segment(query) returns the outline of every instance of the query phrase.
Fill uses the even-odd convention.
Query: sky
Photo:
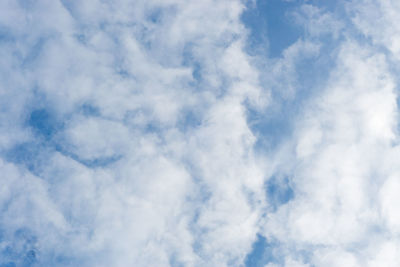
[[[186,267],[219,266],[266,267],[400,267],[400,152],[398,99],[400,62],[400,2],[396,0],[177,0],[2,0],[0,8],[0,267],[70,266],[95,267],[157,266]]]

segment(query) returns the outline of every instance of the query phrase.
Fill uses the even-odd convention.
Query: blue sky
[[[0,257],[0,267],[55,266],[140,266],[353,267],[400,266],[400,218],[398,210],[400,183],[400,154],[398,124],[398,75],[400,51],[399,3],[389,0],[203,0],[73,1],[22,0],[0,2]]]

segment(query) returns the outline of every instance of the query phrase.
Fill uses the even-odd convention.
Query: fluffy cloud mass
[[[272,0],[265,6],[262,1],[223,0],[126,0],[54,1],[8,0],[0,2],[0,211],[0,266],[282,266],[289,267],[334,266],[398,266],[400,247],[400,214],[396,205],[400,203],[400,147],[398,141],[397,71],[400,48],[397,18],[400,14],[400,5],[390,0],[339,1],[333,5],[317,1],[290,1]]]

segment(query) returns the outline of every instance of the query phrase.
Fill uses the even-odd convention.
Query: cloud
[[[384,47],[393,54],[394,58],[398,60],[400,49],[400,39],[398,39],[398,33],[400,29],[397,22],[397,15],[400,9],[399,4],[395,1],[366,1],[356,2],[354,1],[348,5],[348,9],[352,12],[352,19],[355,25],[363,35],[370,38],[375,45]]]
[[[275,3],[285,15],[283,24],[297,31],[293,36],[296,40],[273,55],[260,49],[250,51],[254,42],[265,42],[266,48],[279,43],[270,35],[256,40],[255,30],[268,34],[265,23],[245,20],[253,12],[240,0],[168,1],[36,1],[3,1],[0,5],[0,78],[0,266],[11,266],[272,266],[397,266],[398,262],[400,219],[396,214],[399,166],[397,86],[396,20],[398,5],[391,1],[338,2],[334,8],[316,1]],[[253,1],[248,7],[259,8]]]
[[[139,1],[91,2],[57,1],[11,1],[1,3],[1,46],[5,56],[1,66],[3,100],[1,138],[3,162],[1,166],[2,180],[1,253],[1,264],[56,266],[125,266],[129,265],[154,266],[183,265],[188,266],[241,264],[258,232],[255,226],[259,213],[257,203],[263,200],[263,174],[256,162],[252,150],[255,139],[246,122],[245,102],[259,109],[267,103],[268,95],[259,85],[258,70],[252,66],[244,49],[246,32],[239,18],[244,7],[240,1]],[[253,195],[253,203],[248,203],[248,195]]]
[[[301,255],[296,259],[314,266],[382,266],[386,264],[396,264],[396,260],[390,258],[396,247],[392,240],[396,234],[397,222],[394,210],[390,210],[395,202],[393,191],[397,186],[397,168],[391,159],[397,158],[397,122],[398,118],[397,103],[396,80],[392,70],[393,56],[383,51],[373,43],[363,42],[357,38],[349,37],[346,31],[347,38],[334,46],[335,64],[329,73],[329,77],[323,86],[318,86],[306,103],[294,125],[293,140],[286,140],[285,155],[279,155],[284,165],[289,157],[293,163],[290,170],[286,167],[284,172],[289,177],[295,197],[285,204],[280,206],[276,212],[269,213],[265,220],[264,235],[282,242],[278,247],[283,252],[285,247],[293,248],[285,252],[290,257]],[[278,163],[275,172],[282,172],[282,165]],[[387,254],[385,261],[380,253],[381,248]],[[355,30],[350,24],[349,31]],[[391,162],[387,167],[385,161]]]

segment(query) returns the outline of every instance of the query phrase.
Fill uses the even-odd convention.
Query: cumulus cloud
[[[0,5],[0,78],[0,179],[0,266],[11,266],[323,266],[398,266],[400,220],[397,210],[399,182],[399,165],[397,87],[398,50],[396,40],[398,5],[392,1],[339,1],[333,9],[317,1],[277,1],[286,8],[285,17],[300,34],[297,39],[272,58],[267,53],[249,52],[253,29],[241,19],[246,9],[259,8],[255,2],[225,0],[185,1],[177,0],[157,1],[37,1],[3,1]]]
[[[4,161],[1,166],[2,179],[1,264],[56,266],[154,266],[183,265],[188,266],[241,264],[256,236],[256,223],[259,216],[257,205],[263,198],[263,174],[254,159],[252,149],[255,139],[246,122],[245,102],[259,108],[267,104],[268,94],[259,86],[258,71],[252,66],[244,48],[246,31],[239,18],[245,6],[239,1],[116,1],[112,2],[92,1],[82,3],[75,1],[6,1],[1,4],[2,51],[5,57],[1,64],[3,80],[1,143]],[[249,194],[255,200],[248,202]]]
[[[280,156],[284,162],[288,158],[292,158],[291,170],[284,170],[290,178],[295,197],[275,212],[268,214],[263,227],[266,236],[280,241],[280,250],[284,251],[287,246],[292,247],[284,253],[312,266],[370,266],[397,265],[396,260],[390,256],[396,249],[397,222],[395,209],[396,201],[393,193],[397,187],[397,169],[396,165],[398,146],[398,118],[396,78],[392,71],[395,53],[389,45],[387,52],[374,44],[378,41],[366,42],[348,34],[361,28],[358,21],[372,22],[364,10],[352,9],[359,4],[349,5],[347,10],[357,23],[350,25],[344,40],[337,43],[332,53],[335,57],[335,65],[329,73],[329,77],[323,86],[317,86],[295,122],[293,139],[287,142],[289,148],[284,148],[292,155]],[[369,5],[369,12],[387,3],[383,1]],[[369,31],[361,26],[362,34],[371,35]],[[370,24],[377,32],[381,32],[380,28]],[[287,262],[281,261],[282,266],[290,266]],[[283,168],[278,165],[276,172]]]

